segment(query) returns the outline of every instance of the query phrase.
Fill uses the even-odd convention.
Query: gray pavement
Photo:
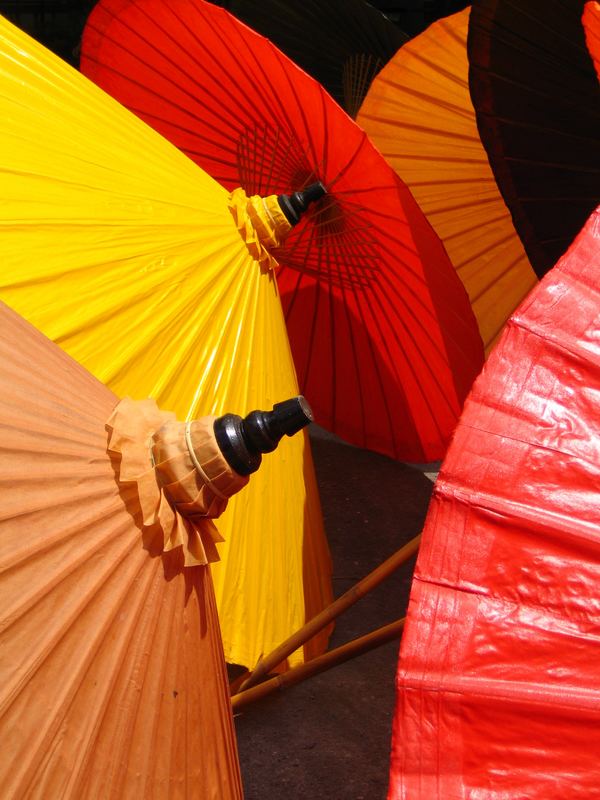
[[[392,642],[303,683],[267,697],[236,715],[236,725],[246,800],[382,800],[386,797],[391,725],[394,708],[394,680],[399,642]],[[408,466],[346,444],[317,427],[312,425],[311,438],[325,521],[333,559],[333,585],[335,596],[341,595],[422,529],[437,465]],[[334,647],[399,618],[406,612],[414,559],[371,594],[362,599],[339,619],[329,646]]]

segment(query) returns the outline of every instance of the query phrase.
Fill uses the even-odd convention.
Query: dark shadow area
[[[267,697],[235,716],[246,800],[306,800],[314,798],[341,800],[382,800],[386,796],[391,727],[395,699],[394,680],[399,642],[393,642],[294,687]],[[333,559],[333,589],[337,598],[408,541],[421,532],[433,485],[424,468],[414,468],[368,451],[352,447],[313,425],[311,439],[324,516]],[[414,559],[338,619],[329,647],[334,647],[397,619],[406,611]]]
[[[0,13],[12,22],[73,66],[77,67],[79,63],[79,52],[81,35],[88,15],[95,4],[95,0],[0,0]]]

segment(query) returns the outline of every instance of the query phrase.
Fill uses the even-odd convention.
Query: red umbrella
[[[595,0],[591,0],[591,2],[587,2],[584,7],[583,19],[582,19],[584,27],[587,47],[594,63],[597,75],[600,79],[600,4]]]
[[[581,20],[583,0],[531,0],[521,3],[510,0],[474,0],[470,18],[468,45],[470,68],[470,87],[480,133],[499,187],[509,208],[534,270],[541,277],[566,250],[600,200],[600,88],[585,43]]]
[[[428,800],[456,798],[552,798],[599,797],[600,698],[597,651],[600,610],[597,585],[600,578],[600,367],[599,320],[600,208],[596,210],[570,249],[516,312],[474,386],[437,481],[417,565],[399,663],[397,712],[394,727],[390,797]]]
[[[327,197],[316,203],[274,255],[279,263],[278,280],[300,383],[315,410],[317,421],[354,443],[408,460],[430,460],[442,456],[484,353],[468,299],[441,244],[408,191],[361,131],[314,80],[310,79],[271,44],[219,8],[201,0],[180,0],[168,4],[155,0],[107,0],[96,7],[84,33],[82,70],[163,134],[230,190],[242,185],[248,194],[287,194],[320,179],[328,189]]]

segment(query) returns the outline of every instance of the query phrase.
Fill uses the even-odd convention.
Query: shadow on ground
[[[235,717],[246,800],[385,800],[391,728],[394,705],[394,677],[399,642],[393,642],[256,703]],[[346,444],[313,425],[311,438],[326,527],[333,558],[333,587],[336,598],[421,531],[432,489],[432,472],[437,466],[415,468]],[[407,607],[414,558],[371,594],[362,599],[339,619],[330,644],[332,648],[403,616]]]

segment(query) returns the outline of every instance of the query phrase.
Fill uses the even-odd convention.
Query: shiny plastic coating
[[[398,703],[394,725],[390,798],[408,800],[453,800],[460,798],[524,798],[536,800],[600,797],[600,694],[598,657],[600,554],[600,346],[597,323],[600,318],[600,209],[594,213],[572,247],[514,314],[471,393],[434,490],[415,574],[398,670]]]
[[[244,415],[299,393],[276,283],[250,256],[227,206],[228,192],[166,141],[86,79],[2,19],[0,29],[0,297],[120,395],[141,399],[151,397],[182,420],[233,411]],[[303,434],[287,439],[265,461],[244,492],[232,499],[218,526],[225,540],[213,572],[227,660],[251,666],[328,603],[331,596],[329,559],[308,440]],[[308,645],[307,655],[325,647],[326,636]],[[302,651],[290,660],[302,662]]]
[[[159,131],[227,188],[242,187],[248,195],[290,194],[320,179],[329,193],[314,204],[273,255],[278,263],[277,277],[301,390],[312,406],[317,422],[355,444],[409,461],[428,461],[443,456],[466,395],[483,361],[483,348],[468,298],[440,241],[404,185],[367,138],[326,92],[273,46],[222,9],[201,0],[181,0],[173,5],[158,0],[101,0],[89,18],[82,43],[82,69],[96,82]]]
[[[0,606],[0,793],[3,799],[119,800],[126,798],[241,800],[242,791],[222,647],[209,567],[184,568],[181,547],[161,556],[145,549],[137,493],[117,485],[113,460],[107,452],[106,421],[119,399],[60,349],[5,306],[0,303],[0,563],[2,598]]]
[[[585,3],[582,20],[585,33],[586,44],[594,65],[598,77],[600,80],[600,4],[594,0],[590,2]]]
[[[444,244],[462,282],[467,290],[485,347],[489,351],[509,316],[537,281],[498,188],[477,130],[475,114],[469,94],[466,44],[469,13],[468,9],[440,21],[402,47],[374,80],[356,119],[409,188]]]
[[[600,200],[600,86],[586,46],[582,21],[584,0],[472,0],[468,37],[469,83],[479,131],[498,185],[509,209],[532,266],[538,276],[543,276],[567,250]]]

